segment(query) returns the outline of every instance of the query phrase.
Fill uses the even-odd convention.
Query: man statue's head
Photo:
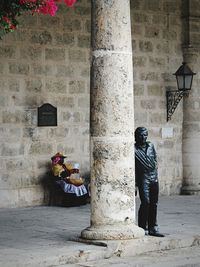
[[[135,141],[137,145],[145,145],[148,135],[148,130],[144,127],[138,127],[135,131]]]

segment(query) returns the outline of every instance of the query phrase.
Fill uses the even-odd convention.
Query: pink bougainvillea
[[[35,3],[39,1],[35,0],[20,0],[19,3],[19,4],[23,5],[24,4]]]
[[[44,14],[46,15],[55,16],[58,9],[57,3],[62,2],[63,2],[69,7],[73,7],[77,0],[9,0],[7,3],[7,0],[1,2],[3,0],[0,0],[0,1],[0,38],[1,40],[3,35],[16,29],[18,22],[17,17],[21,15],[21,14],[26,11],[30,11],[32,15],[33,14],[37,12],[38,13]]]
[[[56,2],[62,2],[62,0],[21,0],[19,1],[20,5],[24,5],[28,6],[33,7],[33,5],[39,5],[40,7],[35,9],[35,11],[33,8],[33,13],[36,12],[43,14],[48,14],[52,16],[55,16],[58,9]],[[69,7],[73,7],[76,2],[76,0],[64,0],[64,3]]]
[[[76,0],[64,0],[65,4],[70,7],[74,6],[74,5],[76,2]]]
[[[41,6],[38,10],[39,13],[44,14],[48,14],[52,16],[55,16],[56,12],[57,12],[58,8],[54,0],[47,0],[43,1],[43,2]]]
[[[61,2],[61,0],[41,0],[41,7],[38,9],[36,11],[42,14],[48,14],[52,16],[55,16],[58,9],[58,7],[56,3],[57,2]],[[67,6],[72,7],[76,2],[76,0],[64,0],[64,2]],[[24,1],[30,1],[28,0],[21,0]],[[32,1],[32,2],[37,0],[29,0]]]

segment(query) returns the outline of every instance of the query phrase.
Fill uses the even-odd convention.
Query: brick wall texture
[[[89,175],[89,116],[90,94],[90,24],[91,8],[89,0],[80,0],[73,9],[67,8],[61,4],[55,17],[25,14],[20,19],[20,26],[16,31],[5,36],[0,43],[0,134],[0,207],[12,207],[45,204],[47,199],[44,187],[44,182],[50,169],[50,157],[58,151],[62,151],[69,159],[79,161],[83,175]],[[183,176],[182,155],[182,125],[183,121],[182,100],[170,122],[166,122],[166,89],[177,89],[175,78],[173,74],[183,61],[183,52],[182,48],[184,33],[182,14],[183,9],[181,0],[131,0],[133,59],[135,126],[146,126],[149,130],[149,139],[155,144],[158,154],[160,193],[166,195],[179,193],[182,185]],[[49,103],[57,108],[58,116],[58,127],[37,127],[37,108],[45,103]],[[194,28],[191,37],[199,42],[199,32]],[[195,27],[197,22],[193,21]]]

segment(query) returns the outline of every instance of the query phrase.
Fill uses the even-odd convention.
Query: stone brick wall
[[[182,62],[182,22],[181,18],[182,12],[182,1],[177,0],[175,1],[139,0],[141,1],[131,1],[133,44],[134,71],[135,107],[135,126],[146,126],[149,130],[149,140],[155,143],[157,149],[159,169],[160,189],[161,194],[175,194],[179,193],[182,182],[182,122],[183,118],[182,111],[182,100],[169,122],[166,121],[166,90],[177,90],[175,78],[172,74],[178,69]]]
[[[44,203],[45,195],[42,185],[50,168],[50,157],[59,151],[67,155],[69,160],[76,160],[80,163],[83,174],[87,174],[89,170],[89,67],[90,23],[90,1],[79,1],[76,7],[71,9],[61,5],[56,17],[37,15],[27,15],[20,18],[20,26],[17,31],[9,34],[0,42],[0,88],[1,92],[0,101],[0,133],[1,139],[0,160],[0,207],[35,205]],[[37,127],[37,108],[45,103],[49,103],[57,108],[58,116],[58,127]]]
[[[6,36],[0,43],[0,88],[1,92],[0,99],[1,144],[0,155],[0,207],[36,205],[45,203],[45,195],[42,184],[50,167],[50,157],[58,151],[65,153],[70,160],[76,160],[80,162],[83,174],[87,174],[89,170],[89,115],[90,33],[90,0],[80,0],[75,8],[68,9],[62,4],[56,17],[38,16],[27,15],[20,18],[20,26],[18,30]],[[131,0],[132,31],[133,39],[135,110],[135,126],[145,125],[149,130],[149,138],[156,144],[159,160],[159,169],[161,194],[174,194],[179,193],[182,181],[182,104],[179,105],[170,122],[166,123],[166,89],[176,89],[175,77],[172,75],[182,62],[182,41],[181,0]],[[37,127],[37,108],[44,103],[49,103],[58,108],[58,127]]]

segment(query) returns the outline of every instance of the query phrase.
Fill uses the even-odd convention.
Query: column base
[[[146,234],[145,233],[143,229],[134,224],[119,224],[115,225],[111,225],[92,226],[85,229],[81,232],[81,236],[83,239],[94,240],[122,240],[138,238],[142,237]]]
[[[200,186],[196,185],[189,185],[187,186],[183,186],[181,190],[181,195],[200,195]]]

